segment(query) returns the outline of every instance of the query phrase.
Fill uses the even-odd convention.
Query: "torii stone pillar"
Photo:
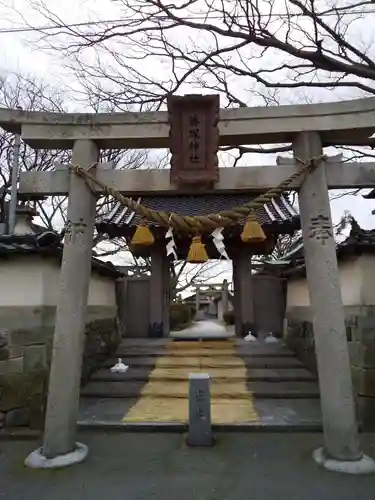
[[[35,468],[58,467],[82,461],[86,456],[88,451],[86,446],[76,442],[76,423],[78,415],[82,360],[87,303],[91,271],[92,245],[95,216],[96,198],[83,179],[71,172],[67,218],[68,221],[64,244],[61,272],[59,294],[56,316],[46,418],[44,435],[42,448],[31,454],[26,460],[25,464]],[[73,146],[72,162],[88,169],[99,158],[99,151],[95,143],[89,140],[77,140]]]
[[[326,176],[326,168],[323,160],[313,172],[309,173],[302,184],[299,196],[299,205],[303,236],[306,267],[313,319],[313,323],[319,379],[322,415],[324,428],[325,447],[314,451],[314,459],[328,469],[344,472],[355,473],[371,472],[375,469],[372,460],[363,456],[359,448],[353,389],[344,315],[339,278],[335,242],[333,232]],[[321,155],[323,151],[319,134],[314,132],[301,132],[293,142],[294,155],[306,163],[313,158]]]

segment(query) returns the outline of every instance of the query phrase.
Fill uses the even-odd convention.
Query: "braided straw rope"
[[[298,171],[282,182],[276,187],[257,197],[248,203],[225,210],[215,214],[188,216],[181,215],[174,213],[154,210],[131,199],[123,195],[118,191],[108,186],[99,180],[82,167],[78,165],[70,165],[69,168],[75,173],[84,179],[94,194],[96,194],[93,185],[99,186],[104,191],[107,196],[111,196],[116,200],[133,211],[144,220],[155,223],[160,226],[167,228],[171,227],[177,231],[193,233],[202,233],[211,232],[215,229],[229,226],[234,224],[274,198],[282,194],[289,185],[303,174],[317,167],[319,163],[325,159],[325,155],[313,158],[307,163],[298,158],[295,159],[302,164],[302,168]],[[96,163],[88,169],[94,168]]]

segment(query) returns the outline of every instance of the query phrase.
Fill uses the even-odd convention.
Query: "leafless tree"
[[[186,291],[193,286],[199,284],[203,284],[214,281],[221,276],[223,272],[223,268],[220,261],[208,261],[203,264],[196,264],[192,265],[185,261],[178,261],[171,264],[171,290],[172,298],[175,299],[180,294]]]
[[[43,14],[50,25],[56,28],[52,31],[40,30],[44,37],[52,35],[56,48],[56,37],[62,41],[58,48],[76,56],[78,61],[88,65],[84,69],[97,78],[110,78],[113,67],[106,71],[103,55],[112,58],[123,70],[121,79],[119,73],[112,73],[112,83],[126,90],[122,93],[123,105],[145,104],[159,105],[169,92],[176,92],[185,83],[218,90],[226,96],[228,104],[243,106],[249,104],[246,95],[250,90],[252,99],[257,91],[270,104],[277,104],[282,89],[316,88],[327,91],[356,88],[367,94],[374,94],[375,66],[372,46],[372,30],[368,29],[375,16],[373,1],[305,0],[280,1],[276,0],[187,0],[170,3],[163,0],[115,0],[107,2],[121,8],[121,18],[117,21],[92,23],[85,26],[69,26],[40,0],[34,0],[30,3]],[[169,62],[169,70],[147,81],[138,62],[146,60],[153,64],[156,60]],[[255,80],[259,87],[249,87],[250,80]],[[93,49],[100,59],[92,58]],[[83,55],[90,52],[91,62]],[[266,95],[263,89],[272,89]],[[239,95],[242,87],[243,101]]]
[[[44,16],[46,27],[36,28],[37,37],[33,42],[63,54],[67,65],[75,71],[83,97],[89,96],[92,101],[115,110],[157,110],[162,108],[169,94],[204,90],[220,93],[223,107],[241,107],[251,105],[273,105],[301,102],[314,102],[375,95],[375,61],[371,27],[375,21],[375,9],[373,1],[337,0],[230,0],[189,0],[170,2],[163,0],[107,0],[108,7],[115,5],[119,20],[106,21],[99,17],[86,24],[69,25],[41,0],[29,0],[35,9]],[[271,148],[260,145],[249,148],[239,144],[237,148],[223,148],[223,154],[230,158],[231,165],[244,164],[250,155],[261,154],[265,157],[281,152],[288,154],[291,150],[291,144],[275,145]],[[374,139],[360,145],[340,148],[346,159],[373,157]],[[349,192],[332,195],[341,198]]]
[[[309,101],[334,100],[375,94],[375,69],[372,27],[375,21],[375,8],[372,0],[289,0],[182,0],[175,2],[160,0],[107,0],[108,12],[114,11],[118,19],[107,21],[90,13],[92,22],[70,25],[42,0],[29,0],[29,4],[44,18],[44,27],[34,27],[38,37],[33,41],[65,56],[65,63],[75,70],[83,94],[117,109],[162,109],[168,94],[204,90],[220,93],[224,107],[240,107],[250,105],[274,105]],[[248,161],[249,155],[259,154],[266,155],[291,151],[291,144],[276,145],[270,148],[260,145],[249,148],[239,144],[237,148],[223,148],[230,157],[232,166]],[[342,149],[347,157],[367,157],[369,149],[375,142],[374,138],[356,149]]]
[[[46,84],[39,82],[33,78],[17,75],[8,75],[0,79],[0,106],[15,108],[19,107],[25,110],[62,112],[66,110],[67,96]],[[30,148],[25,143],[21,142],[19,161],[21,172],[30,170],[49,171],[54,168],[55,163],[67,163],[71,160],[69,151],[54,151]],[[0,129],[0,210],[4,218],[5,208],[5,203],[9,198],[11,185],[14,136]],[[67,202],[66,197],[52,197],[48,200],[38,201],[37,207],[41,223],[46,228],[60,230],[65,226]],[[147,153],[143,151],[106,150],[101,152],[101,161],[106,162],[112,161],[116,168],[138,168],[147,160]],[[120,240],[109,246],[104,236],[96,234],[94,238],[95,251],[98,255],[105,256],[112,255],[126,248],[125,242]],[[112,201],[104,197],[98,200],[97,208],[99,212],[112,209]]]

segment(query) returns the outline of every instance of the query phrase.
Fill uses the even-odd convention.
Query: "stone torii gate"
[[[375,471],[374,462],[360,452],[346,335],[328,193],[328,188],[375,187],[375,163],[342,164],[336,159],[322,161],[307,177],[301,187],[298,181],[289,187],[299,190],[299,202],[317,354],[325,443],[324,447],[314,452],[315,460],[331,470],[359,473]],[[76,442],[76,424],[78,409],[83,338],[90,271],[96,199],[95,194],[81,177],[60,166],[54,172],[24,172],[20,178],[20,193],[27,195],[69,195],[67,235],[65,239],[57,311],[43,446],[28,457],[25,463],[34,467],[61,466],[83,460],[88,452],[86,446]],[[221,145],[292,143],[296,162],[267,167],[222,169],[214,191],[266,191],[300,168],[299,160],[306,163],[322,155],[324,146],[339,145],[365,145],[375,130],[375,97],[347,102],[307,105],[232,109],[220,111],[219,129]],[[51,149],[73,149],[72,163],[87,169],[98,161],[100,148],[169,148],[169,126],[167,113],[61,114],[0,109],[0,125],[7,131],[22,134],[23,141],[32,147]],[[131,196],[147,192],[170,192],[177,188],[170,182],[168,171],[113,171],[99,164],[93,172],[105,184]]]

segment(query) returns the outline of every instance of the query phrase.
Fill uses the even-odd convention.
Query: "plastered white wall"
[[[58,261],[54,259],[28,255],[26,256],[16,256],[9,259],[0,260],[0,307],[9,306],[56,306],[58,298],[60,267]],[[88,306],[116,307],[115,282],[112,278],[100,276],[93,271],[90,282],[88,302]]]
[[[375,305],[375,255],[367,254],[359,257],[360,263],[362,277],[361,290],[361,301],[362,305]]]
[[[0,260],[0,307],[15,306],[19,305],[26,306],[39,306],[43,305],[43,286],[42,261],[41,257],[37,255],[29,255],[27,256],[14,257],[10,259],[4,259]]]
[[[91,276],[88,300],[88,306],[116,307],[115,282],[113,278],[106,277],[98,275],[93,269]],[[45,305],[57,305],[60,279],[60,268],[55,261],[49,259],[44,261],[43,270],[43,276],[45,294],[44,301]]]
[[[365,304],[375,304],[375,255],[364,255],[339,262],[339,275],[342,298],[344,306],[360,305]],[[293,278],[288,280],[287,287],[287,309],[295,307],[305,307],[310,305],[310,300],[307,281],[307,278]],[[367,284],[366,288],[363,285],[364,276]],[[371,280],[373,284],[371,287]]]

